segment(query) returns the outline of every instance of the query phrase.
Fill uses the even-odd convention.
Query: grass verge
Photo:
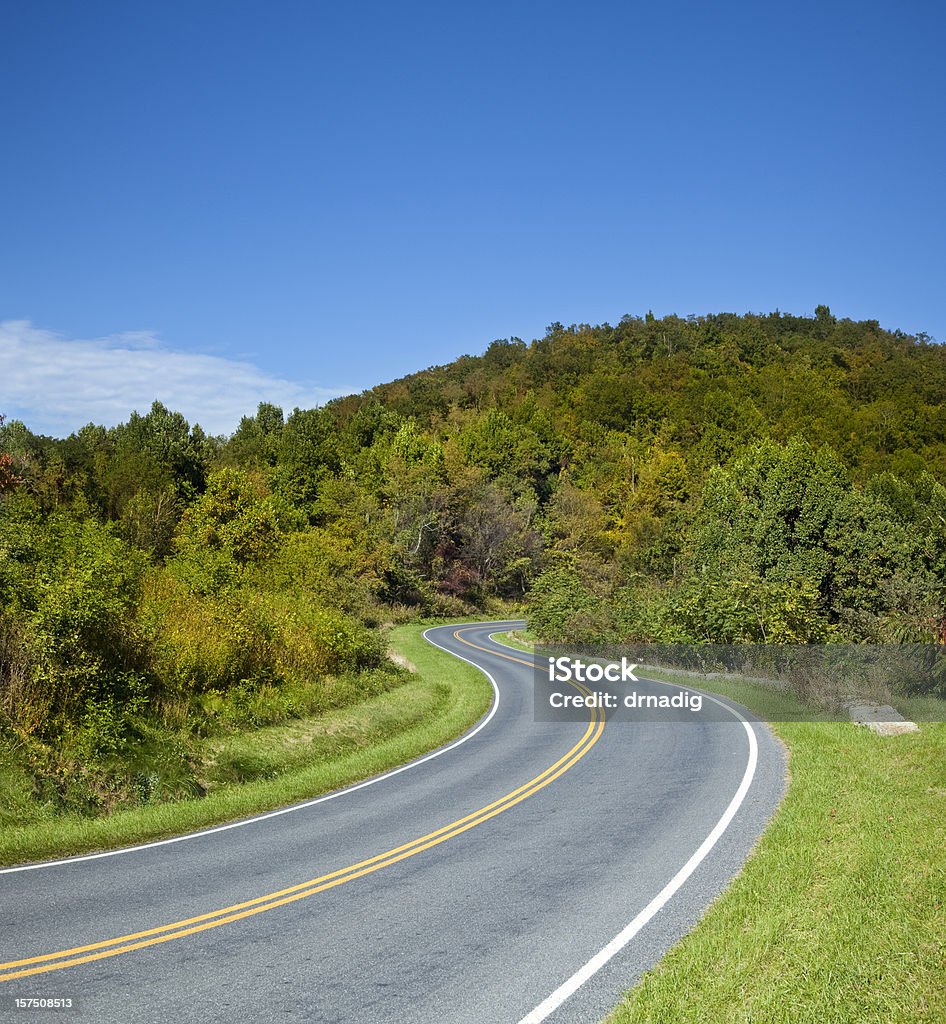
[[[74,814],[60,814],[23,825],[8,820],[0,832],[0,864],[5,865],[108,849],[172,836],[288,805],[368,778],[431,751],[459,736],[486,712],[493,695],[489,682],[477,669],[432,647],[422,638],[424,627],[414,624],[395,627],[388,636],[392,649],[416,668],[407,683],[352,707],[212,741],[212,759],[237,774],[252,775],[257,781],[224,785],[207,796],[122,810],[100,819]],[[15,788],[15,763],[0,761],[0,796]]]
[[[890,1024],[894,1022],[941,1022],[946,1014],[946,725],[926,724],[921,733],[885,739],[850,723],[792,723],[772,725],[789,750],[792,781],[784,802],[742,872],[695,929],[630,992],[608,1022],[684,1022],[828,1024]]]
[[[925,722],[920,732],[886,739],[853,724],[833,722],[778,722],[778,716],[800,710],[794,698],[744,681],[714,679],[705,685],[689,677],[686,682],[734,699],[767,718],[790,752],[791,782],[785,800],[738,877],[708,911],[698,926],[629,992],[609,1020],[610,1024],[891,1024],[946,1021],[946,724]],[[647,672],[651,677],[674,678],[673,673]]]
[[[512,630],[514,631],[500,632],[493,635],[496,640],[505,645],[524,652],[532,653],[534,649],[534,639],[530,631],[526,630]]]

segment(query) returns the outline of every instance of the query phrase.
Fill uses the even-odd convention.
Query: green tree
[[[339,456],[339,433],[332,412],[327,409],[297,410],[293,410],[280,434],[276,465],[273,473],[274,489],[297,507],[308,511],[318,495],[322,481],[338,473],[341,468]]]
[[[274,554],[286,529],[295,524],[292,513],[285,504],[269,493],[260,481],[239,470],[224,468],[210,475],[205,493],[183,512],[175,544],[178,554],[176,565],[196,592],[214,593],[234,582],[244,567],[262,562]]]

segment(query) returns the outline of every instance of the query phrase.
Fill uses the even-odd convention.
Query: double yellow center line
[[[597,741],[605,727],[603,712],[593,708],[591,719],[583,736],[569,751],[533,779],[495,801],[424,836],[347,867],[247,901],[157,927],[51,953],[0,963],[0,982],[41,974],[99,960],[181,938],[260,914],[339,886],[421,853],[466,832],[520,803],[557,779],[582,758]],[[468,646],[531,667],[534,663],[475,644],[461,636],[461,630],[455,630],[454,637]]]

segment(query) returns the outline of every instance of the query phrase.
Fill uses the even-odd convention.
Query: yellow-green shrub
[[[341,612],[323,608],[306,595],[265,594],[247,589],[233,590],[217,595],[195,595],[171,574],[159,570],[148,583],[144,616],[151,638],[155,670],[167,688],[186,693],[229,690],[238,685],[254,687],[269,682],[307,680],[378,665],[384,656],[380,636]]]

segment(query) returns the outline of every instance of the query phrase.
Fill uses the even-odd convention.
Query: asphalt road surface
[[[782,750],[765,726],[743,720],[737,709],[710,723],[606,722],[592,709],[583,722],[536,722],[530,656],[497,645],[488,635],[513,624],[493,623],[428,630],[430,641],[486,670],[498,692],[489,716],[461,740],[394,773],[275,815],[132,850],[0,872],[0,1020],[135,1022],[280,1021],[492,1024],[594,1022],[608,1014],[624,991],[689,929],[737,872],[784,792],[785,764]],[[69,1010],[17,1009],[15,999],[72,999]]]

